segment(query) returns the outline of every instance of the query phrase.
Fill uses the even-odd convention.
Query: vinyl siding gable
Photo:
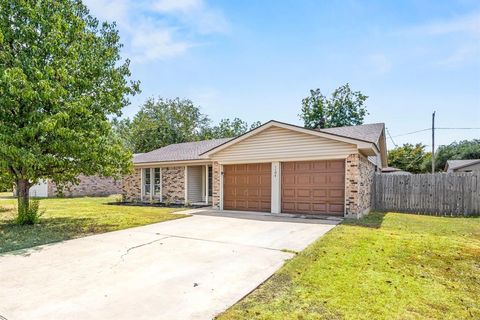
[[[224,163],[245,162],[284,161],[289,161],[305,159],[340,159],[345,158],[350,154],[358,152],[356,145],[351,144],[335,140],[277,127],[271,127],[261,132],[222,150],[211,156],[212,160]]]

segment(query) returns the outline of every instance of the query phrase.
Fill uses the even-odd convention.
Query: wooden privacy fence
[[[446,173],[424,174],[401,175],[397,174],[386,174],[376,173],[372,188],[372,199],[373,209],[379,211],[390,211],[416,213],[436,215],[462,216],[471,215],[480,215],[480,172],[474,173]]]

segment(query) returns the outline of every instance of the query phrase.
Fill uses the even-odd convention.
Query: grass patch
[[[122,206],[106,205],[106,203],[114,201],[114,197],[52,198],[40,200],[40,207],[44,212],[38,224],[29,226],[20,226],[13,223],[16,213],[16,199],[4,197],[0,201],[0,253],[27,248],[35,246],[89,235],[118,230],[185,217],[181,215],[173,214],[173,212],[183,210],[182,208],[163,208]]]
[[[375,213],[356,221],[345,221],[288,262],[271,278],[244,299],[219,316],[219,320],[240,319],[480,319],[480,218],[449,218],[390,213],[385,215]]]

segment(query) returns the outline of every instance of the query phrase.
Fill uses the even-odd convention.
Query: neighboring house
[[[325,214],[352,217],[358,217],[370,210],[370,189],[374,173],[387,165],[384,123],[315,130],[275,121],[270,121],[234,139],[221,139],[175,144],[135,156],[134,161],[135,174],[124,178],[123,193],[127,201],[150,201],[202,203],[211,204],[215,209],[228,210],[262,211],[276,213]]]
[[[382,174],[383,173],[390,174],[410,175],[412,173],[405,171],[404,171],[398,168],[392,167],[385,167],[381,169]]]
[[[105,196],[115,194],[122,194],[122,181],[98,176],[89,176],[79,175],[79,185],[69,185],[63,189],[63,196],[68,197],[95,196]],[[52,181],[48,180],[43,180],[31,187],[29,193],[31,197],[54,197],[59,196],[56,184]],[[14,194],[15,196],[15,189]]]
[[[448,172],[465,172],[480,171],[480,159],[473,159],[469,160],[448,160],[445,167],[445,171]]]

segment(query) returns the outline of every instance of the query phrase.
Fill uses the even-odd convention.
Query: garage
[[[318,161],[283,162],[281,172],[281,204],[282,212],[287,213],[321,214],[336,215],[342,216],[344,212],[345,186],[345,160],[326,160]]]
[[[224,165],[223,170],[224,174],[223,178],[224,184],[224,188],[223,209],[228,210],[255,211],[271,212],[271,163],[254,163],[252,164],[244,164]]]

